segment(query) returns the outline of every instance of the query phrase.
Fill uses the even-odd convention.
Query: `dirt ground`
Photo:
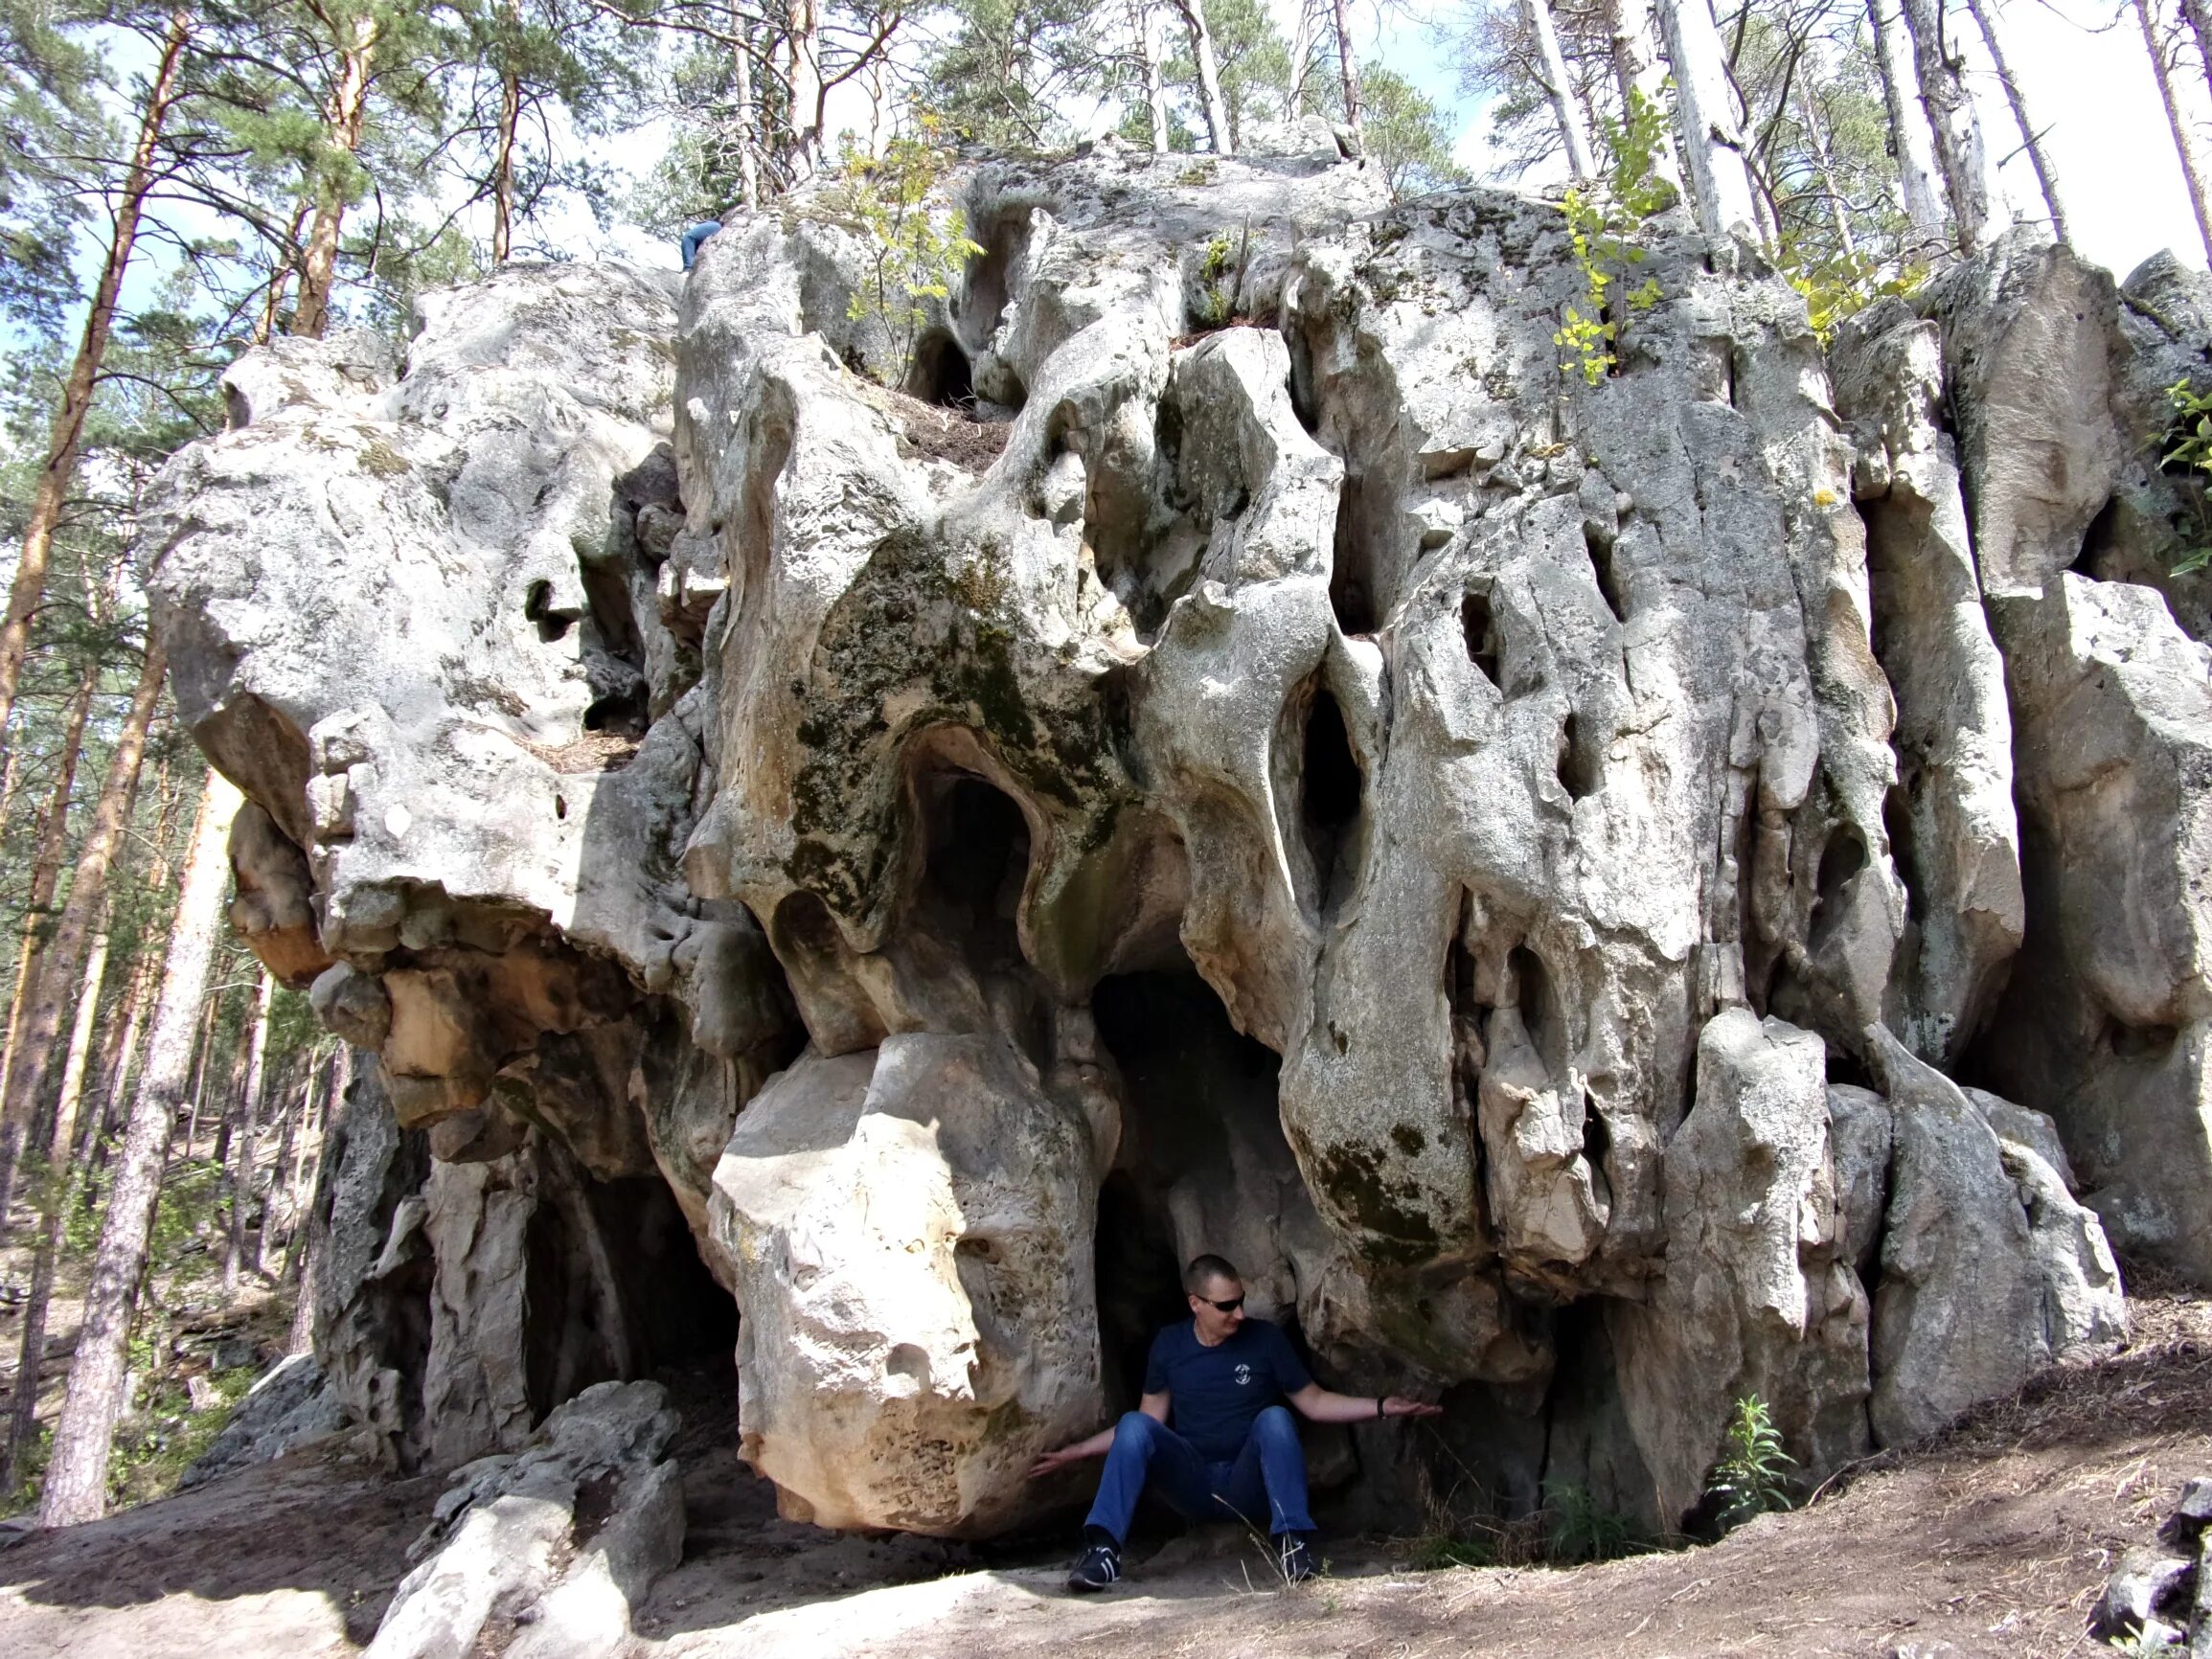
[[[1426,1659],[1433,1655],[1694,1655],[2066,1656],[2098,1652],[2084,1620],[2118,1551],[2149,1538],[2186,1476],[2212,1472],[2212,1301],[2146,1285],[2131,1345],[2095,1366],[2051,1372],[1931,1443],[1858,1465],[1797,1512],[1759,1519],[1716,1546],[1576,1568],[1408,1570],[1406,1542],[1330,1540],[1325,1578],[1290,1591],[1266,1586],[1265,1562],[1235,1540],[1199,1535],[1168,1543],[1106,1596],[1078,1601],[1061,1590],[1060,1554],[990,1554],[913,1538],[837,1537],[775,1519],[767,1489],[737,1467],[725,1434],[676,1378],[690,1523],[685,1558],[638,1611],[636,1651],[659,1659],[1007,1658],[1047,1651],[1094,1659],[1299,1655],[1301,1659]],[[0,1551],[0,1653],[77,1656],[219,1654],[229,1659],[351,1653],[368,1638],[441,1484],[434,1477],[391,1484],[308,1453],[58,1535],[32,1534]]]

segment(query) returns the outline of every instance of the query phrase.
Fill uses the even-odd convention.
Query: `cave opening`
[[[1494,687],[1501,687],[1500,674],[1501,637],[1490,595],[1470,591],[1463,599],[1461,606],[1462,632],[1469,659]]]
[[[940,329],[925,333],[916,344],[903,389],[908,395],[934,405],[972,413],[976,400],[969,358],[949,331]]]
[[[1314,874],[1316,908],[1328,910],[1345,845],[1359,816],[1364,781],[1340,707],[1332,693],[1323,687],[1315,692],[1303,730],[1300,782],[1300,824]]]
[[[738,1308],[702,1261],[685,1218],[666,1182],[654,1174],[596,1180],[579,1170],[576,1187],[557,1183],[549,1201],[541,1197],[526,1225],[523,1325],[525,1375],[533,1418],[541,1420],[552,1409],[596,1382],[682,1370],[725,1382],[734,1413]]]
[[[1330,600],[1341,632],[1350,637],[1376,633],[1385,613],[1385,597],[1378,591],[1380,578],[1365,519],[1364,481],[1348,469],[1339,493],[1330,584]]]
[[[1842,824],[1822,848],[1815,877],[1815,898],[1809,917],[1808,943],[1815,949],[1831,935],[1841,919],[1843,890],[1866,866],[1868,860],[1866,845],[1855,827]]]
[[[2069,567],[2075,573],[2093,580],[2102,580],[2109,556],[2115,552],[2119,539],[2120,502],[2116,495],[2109,498],[2090,521],[2085,532],[2080,552]]]
[[[1603,773],[1596,743],[1590,740],[1580,726],[1576,715],[1570,711],[1564,718],[1560,736],[1556,768],[1559,781],[1572,800],[1579,801],[1594,793],[1602,786]]]
[[[1109,1405],[1132,1406],[1141,1391],[1144,1362],[1155,1331],[1188,1314],[1179,1276],[1184,1261],[1205,1250],[1223,1254],[1239,1265],[1256,1314],[1289,1324],[1295,1310],[1271,1305],[1270,1297],[1288,1288],[1277,1261],[1259,1258],[1282,1248],[1286,1204],[1317,1228],[1281,1125],[1278,1096],[1279,1058],[1262,1043],[1236,1031],[1222,1000],[1184,959],[1179,966],[1108,976],[1092,992],[1098,1034],[1120,1073],[1123,1114],[1121,1148],[1101,1195],[1096,1251],[1098,1302]]]
[[[1609,536],[1602,536],[1586,524],[1584,531],[1585,546],[1599,590],[1615,621],[1626,624],[1629,613],[1626,584],[1617,567],[1615,553],[1616,542]]]
[[[946,771],[919,779],[917,792],[923,822],[924,859],[915,909],[919,924],[952,943],[977,974],[1012,972],[1023,966],[1016,919],[1031,855],[1029,824],[1011,796],[983,779],[966,772]]]

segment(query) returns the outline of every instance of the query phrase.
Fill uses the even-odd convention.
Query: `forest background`
[[[223,424],[219,375],[256,343],[357,326],[403,342],[414,296],[514,260],[616,257],[671,265],[684,226],[825,179],[855,203],[937,178],[967,154],[1054,151],[1110,130],[1140,149],[1232,152],[1283,124],[1316,117],[1345,130],[1402,196],[1479,179],[1555,193],[1581,239],[1597,302],[1643,220],[1683,199],[1710,230],[1740,234],[1802,289],[1818,329],[2031,219],[2121,268],[2170,241],[2193,263],[2212,253],[2203,145],[2212,134],[2212,0],[1422,0],[1428,11],[1373,0],[0,0],[0,1303],[10,1416],[0,1430],[0,1512],[34,1505],[48,1523],[87,1518],[182,1464],[253,1372],[251,1362],[174,1364],[233,1307],[284,1305],[313,1261],[320,1130],[350,1062],[307,1006],[233,942],[224,913],[264,901],[232,890],[224,841],[263,831],[179,730],[133,565],[146,492],[169,454]],[[1562,371],[1604,372],[1610,328],[1602,303],[1562,318]]]

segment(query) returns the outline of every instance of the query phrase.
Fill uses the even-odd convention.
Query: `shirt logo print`
[[[1248,1364],[1241,1363],[1235,1367],[1235,1377],[1239,1386],[1247,1386],[1251,1380],[1251,1369]]]

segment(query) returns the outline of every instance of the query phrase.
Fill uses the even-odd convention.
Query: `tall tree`
[[[1543,77],[1542,86],[1559,124],[1572,176],[1580,183],[1594,178],[1596,170],[1584,118],[1562,54],[1548,0],[1521,0],[1537,45]]]
[[[1868,11],[1904,211],[1918,240],[1926,247],[1942,247],[1949,239],[1932,141],[1924,107],[1917,96],[1917,80],[1911,57],[1910,37],[1894,0],[1868,0]]]
[[[44,462],[20,540],[8,607],[0,623],[0,734],[4,734],[14,705],[34,616],[43,596],[54,544],[81,454],[85,427],[103,361],[114,333],[124,280],[128,271],[148,200],[158,180],[157,163],[163,132],[175,109],[193,24],[191,13],[181,7],[171,12],[160,57],[141,95],[137,133],[114,203],[104,257],[87,309],[79,343],[49,433]]]
[[[1190,50],[1195,63],[1209,143],[1215,153],[1224,155],[1233,153],[1234,147],[1227,108],[1222,97],[1219,70],[1204,0],[1173,0],[1188,33]]]
[[[2034,170],[2052,227],[2059,242],[2070,240],[2059,196],[2055,168],[2042,142],[2044,134],[2033,124],[2022,90],[2007,60],[1987,0],[1967,0],[1967,5],[1983,38]]]
[[[1700,227],[1712,237],[1758,224],[1723,51],[1708,0],[1656,0],[1661,28],[1676,84],[1678,136]]]
[[[2212,200],[2208,200],[2203,167],[2198,155],[2190,123],[2178,100],[2171,64],[2150,0],[2132,0],[2175,144],[2177,153],[2208,261],[2212,261]]]
[[[2001,227],[2003,196],[1971,93],[1963,78],[1961,54],[1945,38],[1943,0],[1901,0],[1912,42],[1916,76],[1948,200],[1952,230],[1959,252],[1971,254],[1987,243]]]
[[[124,1406],[125,1361],[133,1294],[144,1266],[168,1135],[190,1074],[194,1036],[228,882],[227,836],[242,797],[229,782],[211,770],[196,816],[170,941],[149,1049],[117,1165],[84,1302],[84,1311],[41,1496],[39,1523],[51,1527],[98,1518],[103,1511],[114,1424]]]
[[[147,739],[166,673],[166,655],[157,638],[148,642],[132,703],[111,755],[109,767],[76,861],[69,895],[26,1007],[21,1035],[11,1067],[11,1102],[20,1123],[27,1115],[52,1071],[70,989],[83,967],[105,898],[108,875],[122,842],[135,792]],[[20,1146],[20,1131],[11,1136],[11,1144]]]
[[[1339,64],[1344,119],[1357,134],[1362,131],[1363,124],[1362,99],[1357,52],[1351,35],[1347,0],[1331,0]]]
[[[253,1207],[257,1170],[259,1118],[265,1080],[271,1007],[275,987],[274,977],[263,966],[250,1026],[249,1047],[239,1108],[239,1128],[236,1137],[237,1170],[231,1183],[229,1242],[222,1275],[225,1298],[235,1296],[245,1257],[245,1236],[248,1216]]]

